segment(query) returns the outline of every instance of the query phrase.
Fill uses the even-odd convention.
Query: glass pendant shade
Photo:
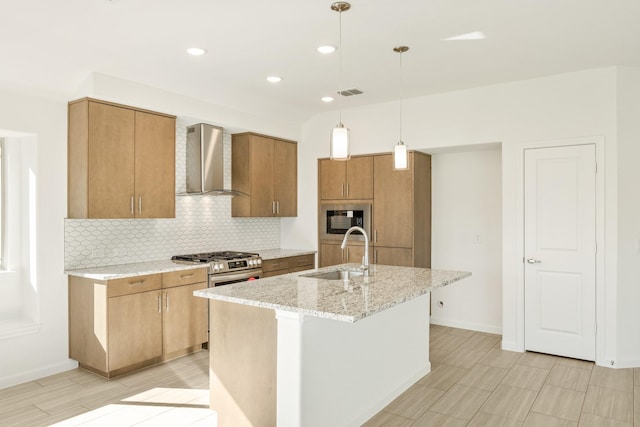
[[[349,160],[350,156],[350,152],[349,147],[350,133],[349,129],[344,127],[343,123],[339,123],[336,127],[332,129],[331,137],[330,156],[331,160]]]
[[[401,141],[394,146],[393,155],[393,170],[404,170],[408,169],[408,161],[407,146]]]

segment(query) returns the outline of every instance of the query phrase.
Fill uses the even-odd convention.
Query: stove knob
[[[224,268],[224,264],[220,264],[218,265],[219,269],[219,270],[223,270]]]
[[[256,260],[249,260],[248,263],[249,266],[252,266],[256,264],[255,261]]]
[[[261,265],[262,261],[263,260],[259,259],[256,261],[258,265]]]
[[[214,271],[216,271],[216,273],[219,269],[220,268],[218,264],[214,264],[213,267]]]

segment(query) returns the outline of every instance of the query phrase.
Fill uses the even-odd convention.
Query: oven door
[[[208,287],[213,287],[220,286],[252,280],[259,279],[263,273],[261,269],[255,269],[251,270],[245,271],[234,273],[235,272],[220,274],[209,274],[208,279]]]

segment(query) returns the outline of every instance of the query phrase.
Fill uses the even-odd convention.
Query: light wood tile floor
[[[368,427],[481,426],[631,426],[640,427],[640,369],[626,369],[616,370],[597,367],[593,363],[534,353],[516,353],[500,350],[500,336],[431,325],[431,353],[432,371],[364,425]],[[213,426],[217,426],[216,415],[208,409],[208,351],[204,351],[112,380],[107,380],[79,369],[44,378],[0,391],[0,426]]]
[[[501,350],[500,336],[433,325],[431,329],[431,355],[432,371],[366,423],[364,427],[522,426],[526,427],[619,426],[640,427],[640,369],[612,369],[597,367],[594,363],[535,353],[518,353]]]
[[[209,379],[208,374],[209,354],[207,350],[114,379],[108,380],[83,370],[77,369],[5,389],[0,390],[0,426],[108,426],[112,427],[129,426],[217,426],[217,416],[209,407]]]

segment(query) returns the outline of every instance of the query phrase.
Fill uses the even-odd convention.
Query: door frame
[[[517,346],[520,351],[525,351],[525,339],[524,256],[525,229],[524,224],[524,173],[525,150],[530,149],[574,146],[595,144],[597,169],[595,194],[596,202],[596,236],[597,248],[595,264],[596,272],[595,278],[596,296],[596,365],[606,366],[605,355],[605,253],[605,166],[604,158],[605,148],[605,141],[603,136],[589,136],[554,140],[525,142],[518,144],[516,151],[517,156],[516,169],[516,212],[517,222],[516,239],[517,257],[516,274]]]

